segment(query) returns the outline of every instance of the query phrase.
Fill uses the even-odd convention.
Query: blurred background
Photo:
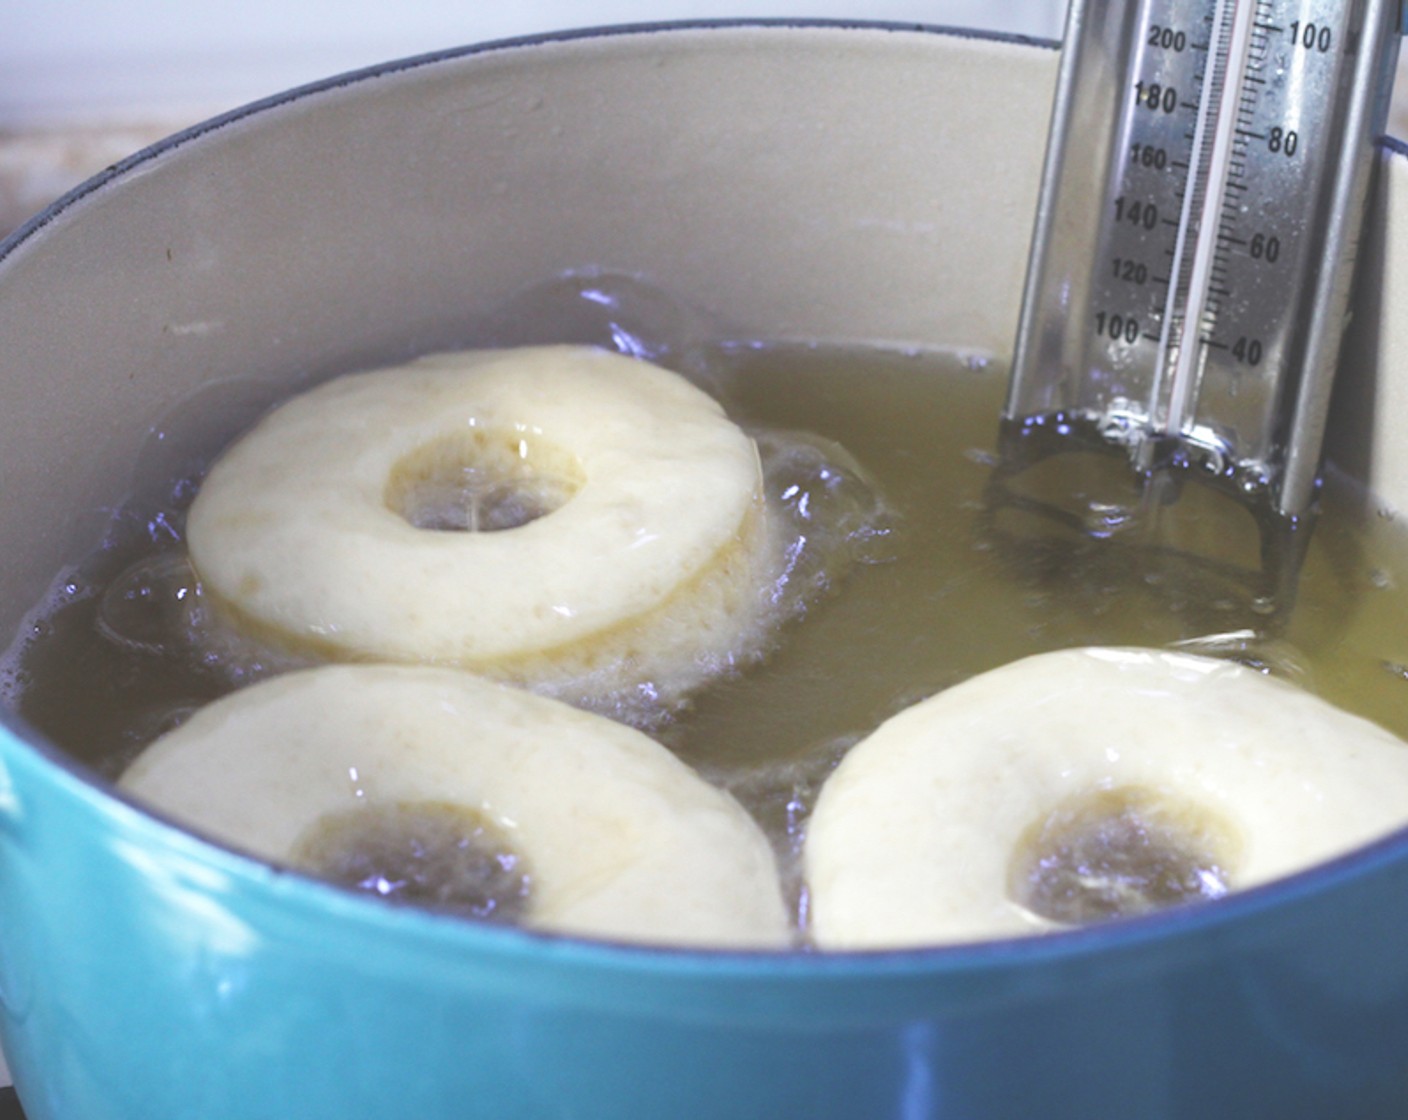
[[[172,131],[247,102],[316,79],[395,58],[467,44],[558,29],[661,20],[726,18],[742,16],[858,18],[978,27],[1050,38],[1060,36],[1066,0],[624,0],[525,0],[495,4],[462,0],[404,0],[398,4],[361,0],[0,0],[0,234],[7,231],[87,176]]]
[[[495,5],[463,0],[407,0],[393,5],[367,0],[0,0],[0,236],[64,192],[104,167],[186,125],[293,86],[382,61],[473,43],[562,29],[659,20],[776,17],[859,18],[970,27],[1054,39],[1061,34],[1067,0],[591,0],[527,0]],[[1408,136],[1408,82],[1401,71],[1392,132]]]
[[[764,16],[872,19],[970,27],[1054,39],[1062,32],[1066,0],[594,0],[529,0],[493,5],[462,0],[406,0],[395,6],[372,0],[12,0],[0,2],[0,236],[64,192],[105,166],[188,124],[293,86],[382,61],[472,43],[561,29],[646,21]],[[1408,136],[1408,81],[1404,65],[1390,130]]]

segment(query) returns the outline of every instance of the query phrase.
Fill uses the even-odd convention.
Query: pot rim
[[[473,922],[412,907],[397,906],[251,857],[142,805],[88,765],[59,750],[18,715],[0,705],[0,827],[19,821],[23,795],[11,773],[27,766],[77,800],[88,813],[171,854],[197,862],[246,887],[268,892],[277,905],[292,905],[337,922],[351,922],[378,939],[411,939],[432,950],[530,960],[548,955],[559,963],[629,973],[744,980],[855,981],[1034,969],[1057,962],[1101,958],[1197,938],[1289,908],[1332,887],[1349,885],[1393,865],[1408,865],[1408,827],[1345,854],[1277,880],[1238,891],[1222,899],[1100,925],[1045,934],[925,947],[870,950],[734,950],[638,944]],[[68,208],[153,160],[204,136],[257,115],[329,91],[447,61],[586,40],[665,33],[755,30],[770,32],[844,30],[912,33],[1058,51],[1060,42],[1035,37],[935,25],[856,19],[757,18],[650,22],[580,28],[490,41],[397,59],[311,82],[249,103],[178,132],[123,159],[71,190],[0,240],[0,264]],[[1408,160],[1408,142],[1386,135],[1379,139],[1381,152]]]

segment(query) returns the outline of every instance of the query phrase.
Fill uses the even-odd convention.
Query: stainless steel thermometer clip
[[[1004,422],[1004,450],[1018,464],[1072,442],[1123,449],[1150,478],[1180,474],[1211,479],[1294,525],[1312,506],[1330,390],[1341,340],[1376,139],[1384,124],[1404,17],[1399,0],[1072,0]]]

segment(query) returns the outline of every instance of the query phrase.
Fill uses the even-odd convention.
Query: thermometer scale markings
[[[1141,330],[1110,331],[1108,317],[1097,311],[1092,327],[1112,351],[1142,342],[1154,344],[1153,373],[1147,408],[1151,425],[1159,432],[1180,433],[1194,425],[1193,405],[1209,350],[1226,352],[1236,363],[1254,368],[1265,359],[1267,328],[1245,323],[1218,330],[1225,309],[1235,311],[1231,256],[1236,251],[1250,251],[1250,239],[1237,236],[1237,226],[1247,208],[1249,144],[1271,142],[1272,133],[1259,126],[1256,111],[1273,36],[1285,30],[1270,19],[1274,0],[1219,0],[1201,5],[1198,36],[1175,24],[1151,22],[1145,37],[1146,52],[1186,50],[1203,56],[1198,65],[1156,66],[1158,74],[1175,73],[1197,91],[1170,104],[1195,118],[1175,138],[1187,143],[1185,158],[1168,160],[1168,173],[1159,177],[1126,177],[1125,190],[1116,198],[1116,225],[1133,206],[1142,204],[1144,214],[1160,213],[1159,224],[1173,229],[1173,243],[1164,247],[1167,275],[1150,276],[1150,282],[1166,290],[1162,300],[1126,310],[1123,322],[1141,322]],[[1129,152],[1168,150],[1141,109],[1149,109],[1148,93],[1158,82],[1138,80],[1127,116]],[[1281,257],[1283,237],[1271,233],[1273,264]],[[1292,135],[1297,148],[1300,134],[1280,124],[1276,136]],[[1127,230],[1117,229],[1116,245],[1131,243]],[[1264,257],[1267,234],[1256,240],[1257,251]],[[1112,307],[1123,302],[1117,292],[1109,293]],[[1122,355],[1111,353],[1112,364],[1119,364]],[[1130,259],[1141,250],[1130,244]]]

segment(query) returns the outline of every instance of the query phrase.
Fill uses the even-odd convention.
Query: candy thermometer
[[[1383,129],[1405,15],[1400,0],[1074,0],[1070,6],[1032,252],[1004,420],[1004,440],[1013,447],[1033,438],[1120,447],[1152,478],[1174,472],[1206,476],[1294,522],[1310,508],[1377,136]]]

